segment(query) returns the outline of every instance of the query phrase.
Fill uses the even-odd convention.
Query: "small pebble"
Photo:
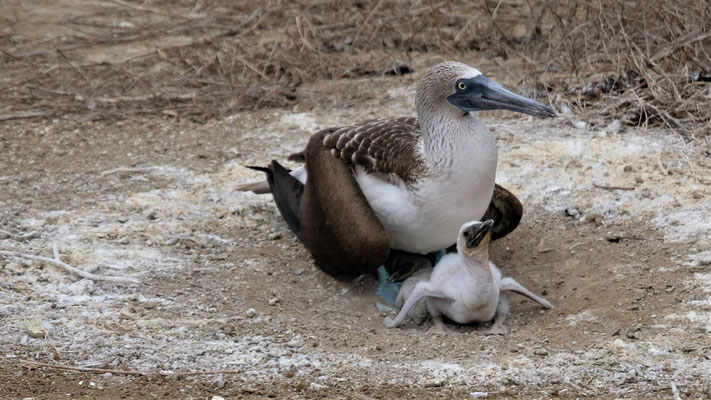
[[[488,392],[471,392],[470,395],[471,398],[476,399],[484,399],[488,397]]]
[[[124,216],[119,216],[121,217],[118,217],[117,221],[122,224],[128,221],[128,218]]]
[[[304,271],[303,269],[299,269],[295,271],[296,275],[300,276],[303,275]]]
[[[269,299],[268,302],[269,305],[272,306],[276,305],[279,301],[279,299],[275,297],[273,297]]]
[[[155,220],[158,218],[156,210],[152,209],[146,210],[143,214],[144,217],[149,220]]]
[[[604,129],[611,134],[615,134],[619,133],[621,128],[621,124],[619,120],[615,119]]]
[[[220,389],[224,388],[225,382],[223,377],[220,373],[215,379],[213,382],[214,386],[218,389]]]
[[[587,122],[578,120],[580,121],[574,121],[573,125],[576,129],[580,129],[582,130],[586,129],[588,125]]]
[[[566,215],[567,215],[576,219],[579,219],[581,215],[580,211],[576,208],[578,207],[569,207],[565,209]]]
[[[544,348],[538,348],[534,350],[534,353],[535,355],[544,356],[548,355],[548,351]]]
[[[246,313],[247,317],[252,318],[256,316],[256,310],[252,308],[251,308],[246,311]]]
[[[601,214],[597,213],[592,213],[585,216],[585,221],[589,223],[594,223],[597,225],[601,225],[603,221],[603,217]]]
[[[36,319],[25,321],[25,331],[30,337],[37,338],[44,338],[46,334],[46,331],[42,325],[41,321]]]
[[[269,234],[267,238],[270,240],[277,240],[282,238],[282,234],[280,233],[277,232]]]

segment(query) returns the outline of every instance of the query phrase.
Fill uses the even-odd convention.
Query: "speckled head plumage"
[[[456,82],[461,79],[471,79],[483,75],[480,71],[463,63],[454,61],[446,61],[434,66],[422,77],[417,86],[416,95],[416,105],[419,116],[424,111],[438,105],[445,105],[446,99],[456,91]]]
[[[417,87],[416,100],[416,107],[420,116],[443,110],[465,114],[474,111],[504,109],[540,117],[550,117],[555,115],[550,107],[507,90],[488,79],[478,70],[463,63],[452,61],[448,61],[439,64],[430,69],[420,81]]]

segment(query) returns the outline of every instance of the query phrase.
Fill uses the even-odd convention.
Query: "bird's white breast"
[[[409,187],[395,179],[385,179],[380,175],[366,173],[364,169],[357,167],[355,176],[367,200],[384,225],[389,235],[390,247],[414,253],[427,253],[443,249],[453,244],[463,223],[481,218],[488,207],[494,188],[497,157],[495,141],[492,137],[477,141],[476,146],[466,143],[449,155],[450,166],[442,171],[434,171]]]

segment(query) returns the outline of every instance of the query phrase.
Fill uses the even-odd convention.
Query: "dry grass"
[[[40,40],[19,35],[5,34],[0,57],[12,79],[10,84],[0,88],[0,102],[10,105],[0,110],[3,115],[73,115],[85,118],[121,118],[138,113],[161,113],[204,120],[242,109],[289,106],[300,101],[299,86],[314,79],[356,77],[371,74],[407,72],[397,60],[408,60],[413,54],[429,52],[455,58],[474,52],[516,65],[524,73],[518,89],[547,96],[557,107],[568,107],[587,116],[592,123],[603,124],[616,118],[630,125],[668,126],[687,135],[710,134],[711,117],[711,4],[705,0],[656,0],[640,2],[622,0],[480,1],[428,1],[374,0],[350,2],[306,1],[146,1],[114,0],[109,8],[63,21],[72,34]],[[142,53],[96,61],[89,56],[111,48],[120,53],[122,46],[149,47]]]

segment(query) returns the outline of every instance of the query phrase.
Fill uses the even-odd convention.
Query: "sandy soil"
[[[494,244],[491,254],[504,273],[555,304],[549,312],[517,297],[512,303],[507,336],[482,336],[475,327],[460,327],[461,334],[444,337],[427,335],[428,324],[387,331],[382,322],[386,314],[376,307],[375,282],[370,276],[342,283],[320,272],[281,220],[269,197],[235,192],[235,185],[260,177],[241,165],[264,164],[300,148],[315,129],[371,118],[413,114],[414,81],[436,57],[415,60],[416,75],[321,82],[302,88],[323,103],[303,104],[292,110],[259,110],[200,125],[159,115],[114,122],[95,122],[72,119],[9,121],[0,126],[0,250],[51,257],[56,242],[63,261],[95,274],[138,278],[140,283],[124,284],[81,279],[49,264],[10,256],[0,257],[0,398],[320,398],[473,398],[475,392],[488,392],[488,398],[642,398],[703,398],[711,398],[711,201],[711,147],[708,142],[682,138],[669,132],[614,127],[573,128],[579,120],[569,113],[545,122],[502,113],[483,115],[499,139],[499,182],[520,196],[526,211],[521,225],[512,235]],[[36,367],[29,362],[115,371],[88,373]],[[219,371],[224,373],[184,377],[184,371]],[[491,65],[473,57],[464,61],[477,65]],[[504,71],[486,70],[489,76],[504,76]]]

